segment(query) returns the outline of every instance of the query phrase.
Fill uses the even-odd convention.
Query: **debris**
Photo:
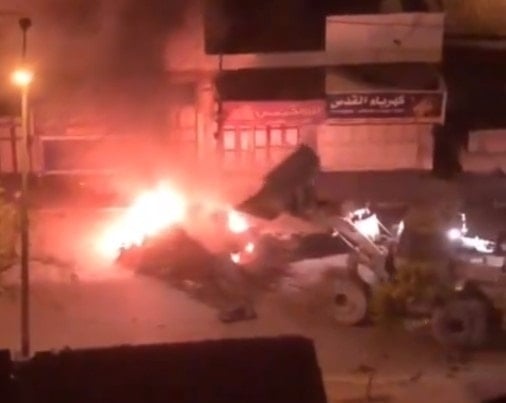
[[[417,382],[422,378],[423,374],[423,372],[419,371],[409,378],[409,381],[412,382]]]

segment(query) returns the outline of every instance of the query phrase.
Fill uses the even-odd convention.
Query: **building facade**
[[[205,159],[214,154],[225,170],[262,172],[299,144],[304,143],[311,145],[321,157],[323,171],[425,170],[431,169],[433,149],[432,127],[444,123],[446,96],[445,86],[438,69],[441,62],[443,34],[443,15],[439,13],[391,14],[328,17],[326,22],[325,49],[319,51],[258,54],[205,55],[203,32],[197,29],[199,16],[195,14],[187,19],[194,35],[182,34],[169,50],[169,54],[180,54],[181,58],[167,57],[167,68],[175,78],[194,84],[196,100],[194,106],[174,107],[175,132],[193,130],[193,142],[196,154]],[[195,57],[190,57],[189,49],[193,49]],[[185,142],[185,147],[191,149],[190,142]],[[288,75],[298,76],[290,81]]]

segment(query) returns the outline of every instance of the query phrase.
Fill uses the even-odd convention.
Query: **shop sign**
[[[318,100],[312,101],[282,101],[260,102],[224,102],[222,112],[225,125],[249,125],[263,126],[276,125],[286,126],[289,125],[308,125],[321,123],[325,118],[325,102]]]
[[[356,93],[334,94],[327,96],[327,118],[336,122],[342,121],[347,123],[375,121],[398,121],[418,123],[437,123],[442,122],[444,117],[445,92],[383,92],[381,93]]]

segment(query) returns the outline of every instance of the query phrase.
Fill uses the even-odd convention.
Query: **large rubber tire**
[[[475,298],[470,299],[463,299],[451,301],[442,307],[435,310],[432,319],[432,332],[433,336],[437,342],[445,346],[453,348],[476,348],[483,347],[488,340],[489,329],[488,328],[488,308],[484,302]]]
[[[363,323],[367,316],[368,312],[368,295],[366,287],[357,280],[339,279],[334,288],[332,311],[333,317],[337,324],[347,326],[355,326]]]

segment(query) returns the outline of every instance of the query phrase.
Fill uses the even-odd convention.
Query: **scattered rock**
[[[368,374],[375,373],[376,371],[377,370],[373,367],[363,364],[361,364],[353,371],[357,373]]]
[[[409,378],[409,381],[415,383],[413,382],[418,382],[422,377],[423,376],[423,372],[419,371]]]

